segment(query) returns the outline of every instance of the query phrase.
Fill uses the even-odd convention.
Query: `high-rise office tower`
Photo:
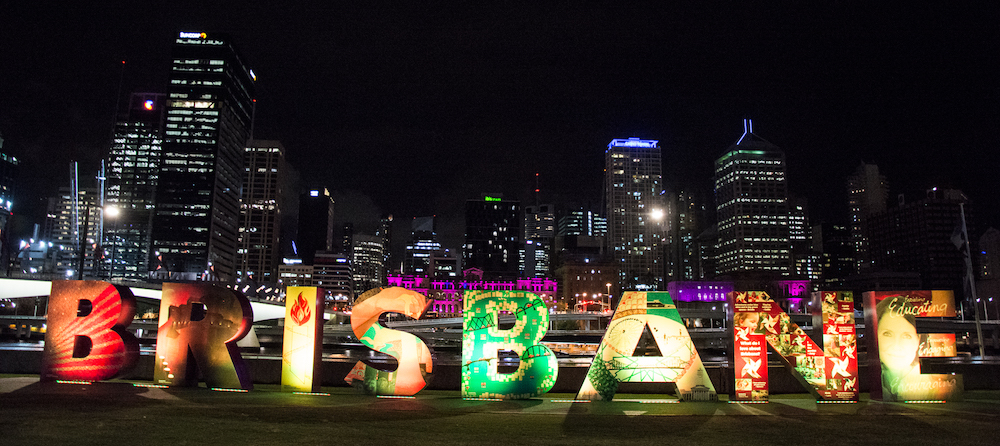
[[[242,190],[238,276],[252,279],[260,283],[277,281],[277,268],[280,259],[279,242],[281,231],[281,219],[284,206],[284,194],[286,170],[283,145],[278,141],[252,140],[246,150],[244,182]]]
[[[689,191],[681,191],[675,194],[669,194],[668,197],[675,200],[668,208],[672,209],[673,219],[669,239],[670,264],[668,264],[669,280],[680,280],[687,281],[698,280],[697,272],[698,252],[696,238],[704,229],[705,223],[704,219],[705,215],[704,200]]]
[[[885,212],[887,208],[888,189],[886,177],[880,174],[877,165],[862,163],[847,180],[847,185],[850,215],[850,228],[852,243],[854,247],[856,264],[856,272],[872,268],[871,257],[868,253],[867,219],[877,213]]]
[[[99,244],[101,231],[98,222],[101,217],[101,209],[99,205],[99,195],[96,188],[83,188],[78,190],[75,198],[71,187],[59,187],[59,196],[50,198],[46,220],[46,225],[43,238],[53,243],[57,250],[54,259],[53,271],[69,279],[89,277],[93,278],[101,276],[98,262],[95,262],[96,248]]]
[[[556,224],[554,206],[550,204],[525,206],[524,237],[524,243],[520,260],[522,273],[526,277],[550,277],[551,273],[550,266],[550,256],[556,232]]]
[[[435,252],[443,250],[437,236],[434,216],[427,217],[414,217],[411,223],[411,240],[406,247],[402,273],[408,275],[433,275],[430,268],[431,259]]]
[[[299,204],[298,239],[296,245],[298,255],[302,260],[303,264],[312,265],[316,251],[333,251],[334,202],[328,190],[324,188],[310,191],[300,197]]]
[[[386,285],[386,281],[384,260],[386,248],[383,237],[359,234],[355,234],[353,238],[351,270],[353,277],[353,287],[356,297],[369,290]]]
[[[12,210],[14,187],[14,183],[19,167],[19,163],[18,159],[3,152],[3,138],[0,136],[0,254],[0,259],[2,259],[2,266],[5,271],[9,264],[9,259],[17,253],[18,248],[11,239],[11,235],[8,230],[8,224],[12,215]]]
[[[487,279],[519,276],[519,252],[522,230],[521,202],[503,198],[501,194],[483,194],[481,199],[467,200],[465,218],[466,222],[465,237],[465,245],[463,251],[463,268],[480,268]]]
[[[171,278],[230,280],[236,271],[240,204],[245,146],[250,136],[254,76],[226,36],[203,33],[181,32],[174,41],[168,90],[165,131],[159,180],[156,191],[156,207],[152,233],[152,246]]]
[[[608,226],[608,243],[610,254],[619,269],[619,281],[622,290],[665,290],[664,275],[664,265],[667,256],[663,246],[668,224],[662,197],[662,170],[661,151],[657,140],[627,139],[613,139],[608,145],[605,157],[605,186]]]
[[[792,274],[791,249],[789,226],[789,208],[785,169],[785,155],[781,149],[753,133],[752,121],[744,119],[744,133],[715,163],[715,186],[718,223],[718,237],[717,268],[719,274],[729,274],[758,271],[787,275]]]
[[[312,284],[325,290],[327,308],[343,310],[350,305],[354,298],[351,265],[349,257],[343,254],[326,251],[317,251],[314,257],[314,264],[312,268]]]
[[[964,252],[957,249],[952,240],[952,236],[960,223],[963,202],[967,220],[972,221],[967,197],[960,191],[953,189],[934,188],[923,194],[917,194],[912,202],[901,196],[897,206],[869,216],[866,223],[873,271],[912,272],[919,273],[923,289],[951,289],[961,294],[965,273]]]
[[[109,169],[107,177],[106,205],[117,209],[118,214],[105,221],[105,248],[110,250],[111,278],[143,280],[149,277],[151,254],[151,235],[161,163],[166,105],[166,95],[161,93],[133,93],[129,100],[128,107],[116,123],[114,139],[109,156]]]

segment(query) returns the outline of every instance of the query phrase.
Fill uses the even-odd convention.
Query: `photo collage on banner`
[[[730,292],[730,299],[733,309],[735,382],[734,401],[767,401],[768,395],[767,344],[777,352],[796,379],[819,400],[832,401],[857,401],[859,396],[858,367],[853,295],[849,292],[820,292],[817,296],[821,302],[820,320],[814,326],[822,327],[824,348],[820,348],[765,292]]]
[[[386,287],[369,290],[358,297],[353,306],[351,320],[352,330],[361,343],[374,350],[392,357],[397,360],[396,370],[383,370],[365,362],[359,361],[344,380],[353,386],[360,386],[367,394],[378,395],[412,396],[424,388],[430,380],[433,372],[433,361],[430,350],[425,342],[413,334],[384,327],[378,323],[381,315],[387,313],[398,313],[414,319],[419,319],[425,311],[429,303],[428,299],[422,294],[399,287]]]
[[[625,292],[610,322],[583,384],[576,398],[582,400],[612,400],[620,383],[676,383],[680,399],[691,401],[717,401],[717,394],[686,328],[668,292]],[[636,356],[636,351],[645,334],[645,339],[652,339],[660,355]]]
[[[462,369],[461,393],[464,398],[526,399],[546,393],[554,386],[558,373],[558,362],[552,351],[540,343],[548,328],[549,314],[544,301],[536,294],[524,291],[469,291],[464,294]],[[512,373],[500,373],[498,369],[502,350],[512,352],[520,358],[518,369]],[[515,320],[513,328],[500,330],[500,317],[504,314],[512,315]]]
[[[878,368],[869,366],[869,373],[873,382],[871,393],[873,399],[885,401],[935,401],[960,399],[964,388],[962,376],[955,374],[925,374],[921,372],[920,357],[951,357],[957,355],[954,334],[931,333],[917,334],[916,319],[923,317],[956,317],[954,293],[950,291],[934,290],[917,291],[888,291],[868,292],[864,293],[868,359],[870,364],[879,364]]]

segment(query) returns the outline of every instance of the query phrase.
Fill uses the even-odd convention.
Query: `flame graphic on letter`
[[[307,301],[303,298],[301,293],[300,293],[295,303],[292,307],[290,313],[292,319],[299,327],[309,321],[311,316],[311,311]]]

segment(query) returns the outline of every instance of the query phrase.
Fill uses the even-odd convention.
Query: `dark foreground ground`
[[[596,444],[724,444],[758,445],[903,444],[907,445],[1000,444],[1000,391],[967,391],[964,401],[934,404],[873,403],[864,394],[859,404],[818,404],[807,395],[775,395],[768,404],[689,403],[643,402],[642,397],[662,399],[663,395],[619,395],[614,402],[569,403],[573,395],[554,394],[523,401],[465,401],[454,391],[426,391],[411,399],[382,399],[359,394],[349,388],[327,388],[329,396],[299,395],[279,392],[277,386],[261,386],[249,393],[218,392],[206,389],[167,389],[136,387],[124,380],[90,385],[39,383],[36,377],[0,376],[0,444],[7,445],[217,445],[269,445],[370,444],[390,445],[519,444],[583,445]]]

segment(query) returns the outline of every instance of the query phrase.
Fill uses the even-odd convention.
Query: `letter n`
[[[236,343],[250,331],[253,315],[248,299],[240,293],[227,288],[201,283],[164,283],[163,288],[156,348],[156,360],[154,370],[154,382],[171,386],[192,386],[197,384],[198,368],[210,388],[248,389],[253,387],[249,372],[241,356]]]
[[[854,300],[851,292],[818,292],[812,294],[823,310],[815,318],[814,326],[823,330],[824,351],[764,292],[760,291],[730,292],[730,303],[734,312],[734,361],[735,383],[732,401],[767,401],[769,389],[766,342],[778,354],[793,377],[819,401],[858,401],[858,365],[854,313]]]
[[[131,368],[138,358],[139,344],[135,337],[125,330],[132,320],[135,312],[135,298],[127,287],[118,287],[102,281],[53,281],[48,306],[47,327],[40,379],[44,381],[69,380],[100,381],[111,378]]]
[[[590,368],[576,398],[583,400],[612,400],[620,383],[676,383],[680,398],[690,401],[709,401],[717,399],[716,391],[668,292],[625,292],[610,322]],[[660,356],[635,356],[639,342],[645,333],[649,334],[659,351]]]

